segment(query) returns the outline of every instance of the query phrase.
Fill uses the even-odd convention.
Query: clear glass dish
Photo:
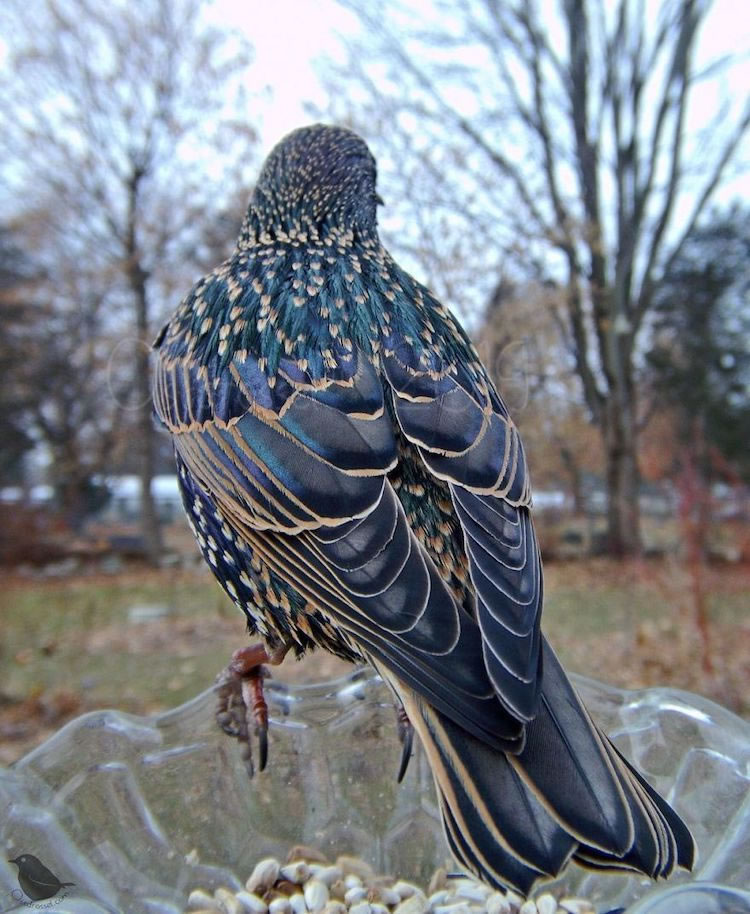
[[[311,845],[333,860],[340,853],[359,855],[377,870],[423,885],[449,855],[441,831],[430,772],[421,751],[416,750],[402,785],[395,783],[400,751],[390,693],[374,674],[358,670],[347,677],[316,685],[288,687],[273,679],[266,684],[271,716],[268,768],[249,782],[238,745],[219,731],[214,720],[216,697],[210,689],[176,710],[146,719],[111,710],[89,713],[73,721],[8,770],[0,767],[0,835],[4,849],[0,862],[0,911],[28,910],[31,903],[20,894],[16,867],[6,861],[22,853],[34,853],[61,879],[76,885],[46,902],[33,902],[64,914],[183,912],[191,889],[240,888],[258,860],[270,854],[285,859],[292,845]],[[624,909],[630,914],[750,912],[750,811],[750,724],[708,700],[669,688],[627,692],[574,676],[585,702],[618,746],[681,813],[693,831],[700,851],[697,869],[659,885],[634,877],[593,874],[571,866],[561,879],[538,890],[587,897],[599,912]]]

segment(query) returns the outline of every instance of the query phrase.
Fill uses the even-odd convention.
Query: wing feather
[[[370,363],[357,353],[342,379],[315,386],[283,364],[285,389],[278,381],[266,389],[251,357],[221,373],[200,370],[164,360],[157,374],[155,402],[158,416],[169,427],[185,469],[213,500],[221,514],[263,562],[353,640],[364,654],[382,660],[406,683],[469,732],[494,747],[517,752],[523,744],[523,725],[503,707],[481,662],[482,635],[476,620],[458,605],[411,529],[386,475],[396,460],[392,420],[385,407],[383,386]],[[214,418],[205,419],[207,402]]]
[[[393,393],[395,413],[405,437],[416,446],[430,472],[449,483],[454,505],[463,530],[471,578],[476,594],[476,612],[482,635],[485,666],[501,702],[519,721],[528,722],[537,714],[542,670],[540,623],[542,600],[542,582],[539,552],[529,512],[530,490],[520,436],[490,383],[477,368],[474,374],[464,365],[421,367],[411,348],[404,340],[394,343],[383,365]]]

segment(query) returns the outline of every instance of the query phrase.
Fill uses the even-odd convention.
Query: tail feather
[[[676,866],[691,867],[694,855],[693,839],[683,821],[629,764],[591,720],[547,643],[543,644],[545,674],[539,713],[526,727],[526,744],[519,754],[504,753],[479,740],[422,699],[381,667],[380,672],[391,682],[425,748],[437,786],[447,840],[455,857],[469,872],[497,888],[511,887],[527,895],[538,879],[556,876],[571,858],[590,868],[642,872],[654,878],[668,876]]]
[[[641,787],[650,801],[658,810],[663,820],[668,833],[675,840],[676,858],[674,865],[691,871],[696,861],[696,848],[692,834],[684,822],[671,806],[643,777],[619,751],[616,747],[609,744],[629,774]]]
[[[545,873],[527,865],[510,852],[503,852],[499,845],[490,843],[482,847],[471,837],[465,823],[458,823],[454,818],[450,806],[443,801],[443,794],[439,793],[446,837],[452,854],[458,862],[479,879],[493,886],[510,886],[527,895],[536,880],[544,877]]]
[[[563,828],[579,842],[595,847],[605,853],[622,856],[634,842],[633,822],[623,789],[622,781],[602,744],[602,737],[575,692],[550,646],[543,637],[542,642],[544,674],[541,702],[536,718],[526,729],[526,740],[523,752],[509,758],[531,792],[537,796]]]
[[[645,800],[639,784],[631,779],[614,752],[614,748],[605,737],[603,741],[603,748],[615,765],[621,780],[624,794],[633,823],[633,840],[631,846],[617,857],[584,843],[576,851],[575,858],[584,865],[599,869],[629,870],[643,872],[653,878],[657,877],[666,864],[673,860],[666,831],[657,810],[650,808],[650,804]]]
[[[575,842],[548,812],[533,791],[529,790],[505,754],[501,753],[467,734],[456,724],[426,705],[421,705],[420,709],[427,733],[438,753],[438,764],[432,769],[439,774],[441,792],[448,800],[457,824],[467,823],[470,838],[480,833],[483,840],[477,844],[492,848],[499,846],[538,872],[552,875],[565,865],[575,848]]]
[[[626,856],[641,870],[653,878],[668,874],[674,869],[676,845],[670,830],[659,809],[652,801],[643,788],[641,780],[633,778],[630,769],[623,764],[621,756],[616,753],[612,744],[608,740],[605,747],[618,768],[634,819],[640,825],[636,833],[637,839]],[[657,845],[648,842],[647,837],[650,832]]]

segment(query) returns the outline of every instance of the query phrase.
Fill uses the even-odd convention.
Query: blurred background
[[[13,761],[76,713],[107,705],[141,713],[176,705],[205,688],[245,636],[244,624],[203,565],[182,514],[169,444],[152,424],[149,392],[150,342],[196,278],[229,255],[262,159],[287,130],[317,120],[349,125],[364,135],[379,162],[382,238],[396,258],[454,309],[473,336],[523,434],[535,489],[535,516],[546,564],[546,631],[570,668],[621,686],[672,684],[710,696],[746,716],[750,713],[750,142],[750,20],[729,0],[565,0],[422,0],[373,4],[366,0],[214,0],[4,0],[0,13],[0,558],[0,761]],[[341,670],[331,658],[315,655],[274,672],[282,680],[321,678]]]

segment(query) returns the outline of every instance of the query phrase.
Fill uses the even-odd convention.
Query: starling
[[[347,129],[317,125],[291,132],[269,155],[254,189],[234,254],[195,285],[159,336],[154,395],[156,414],[173,438],[183,502],[204,558],[263,643],[236,653],[233,668],[263,730],[262,664],[320,647],[350,661],[371,663],[393,689],[432,766],[449,846],[462,866],[491,885],[528,892],[537,880],[557,875],[571,859],[591,867],[642,872],[655,879],[692,864],[695,848],[688,828],[593,723],[540,630],[543,573],[532,521],[529,477],[519,434],[467,335],[445,306],[395,262],[378,240],[376,162],[362,139]]]

